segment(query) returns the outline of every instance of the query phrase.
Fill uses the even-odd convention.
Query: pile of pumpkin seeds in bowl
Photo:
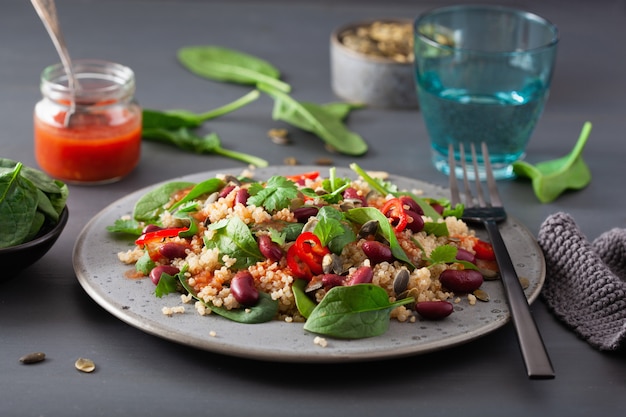
[[[375,21],[351,27],[339,34],[339,41],[348,48],[364,55],[389,59],[399,63],[412,63],[414,58],[413,45],[413,30],[411,22],[407,21]]]

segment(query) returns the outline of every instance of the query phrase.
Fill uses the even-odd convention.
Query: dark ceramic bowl
[[[6,280],[12,278],[24,269],[33,264],[46,254],[56,241],[63,230],[68,220],[69,214],[68,209],[66,206],[60,215],[58,223],[52,228],[44,232],[34,239],[28,242],[15,246],[4,248],[0,248],[0,265],[2,265],[0,272],[0,281]]]

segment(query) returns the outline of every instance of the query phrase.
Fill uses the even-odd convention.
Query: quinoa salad
[[[391,320],[412,323],[418,319],[441,320],[454,313],[454,304],[463,302],[469,305],[488,300],[480,291],[483,280],[498,277],[491,244],[480,239],[461,219],[462,205],[451,207],[448,200],[428,198],[419,190],[400,190],[382,173],[367,172],[356,164],[350,164],[354,176],[336,177],[334,168],[292,175],[255,178],[254,171],[244,171],[239,176],[219,175],[201,182],[171,181],[149,191],[136,202],[133,212],[106,228],[109,232],[134,235],[134,248],[118,253],[118,260],[134,268],[126,275],[138,279],[152,279],[156,298],[180,293],[180,305],[163,307],[163,314],[172,315],[185,312],[190,306],[198,315],[217,314],[228,320],[252,324],[275,320],[303,323],[306,331],[324,336],[352,339],[376,336],[385,332]]]

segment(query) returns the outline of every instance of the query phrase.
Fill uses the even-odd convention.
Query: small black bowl
[[[32,240],[18,245],[5,248],[0,248],[0,265],[2,265],[0,272],[0,282],[12,278],[24,269],[33,264],[46,254],[56,241],[60,235],[68,221],[69,213],[66,205],[59,217],[59,220],[55,226],[41,234]]]

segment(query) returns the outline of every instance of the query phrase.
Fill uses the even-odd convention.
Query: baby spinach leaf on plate
[[[172,181],[164,184],[144,194],[135,204],[133,214],[133,218],[138,221],[155,222],[158,220],[160,214],[165,210],[163,206],[168,203],[174,194],[178,191],[188,188],[193,187],[195,183],[184,181]]]
[[[254,85],[264,83],[284,92],[288,92],[292,89],[288,84],[280,80],[280,71],[270,63],[258,57],[223,47],[213,46],[190,46],[179,49],[178,54],[178,61],[190,71],[202,77],[220,81]]]
[[[351,286],[341,286],[332,288],[311,313],[304,325],[304,329],[311,332],[345,339],[353,339],[377,336],[386,332],[390,322],[390,312],[398,306],[414,302],[414,298],[407,298],[391,303],[387,292],[382,288],[373,284],[359,284]]]
[[[205,194],[210,194],[219,190],[224,186],[224,182],[218,178],[211,178],[209,179],[197,184],[180,200],[169,208],[169,211],[173,211],[175,209],[188,202],[198,198]]]
[[[519,176],[531,179],[535,195],[543,203],[547,203],[553,201],[568,189],[578,190],[587,186],[591,180],[591,174],[589,169],[582,156],[582,152],[586,143],[592,127],[591,122],[586,122],[583,126],[578,140],[572,151],[567,155],[561,158],[542,162],[532,165],[524,161],[517,161],[513,163],[513,169],[515,174]]]
[[[216,231],[214,235],[210,240],[205,236],[204,240],[205,246],[209,249],[218,248],[221,256],[225,255],[237,260],[231,268],[238,269],[244,269],[256,263],[265,259],[258,247],[256,240],[247,225],[239,217],[235,217],[224,219],[209,226],[209,229]]]
[[[333,111],[325,109],[324,106],[313,103],[299,102],[283,92],[266,85],[257,85],[259,89],[273,98],[275,102],[272,115],[274,120],[280,120],[316,135],[337,151],[348,155],[359,156],[367,152],[368,146],[360,135],[349,130]]]
[[[308,318],[312,312],[315,308],[317,304],[306,294],[305,289],[307,285],[307,281],[300,279],[296,279],[292,285],[292,290],[294,294],[295,302],[299,312],[304,318]]]
[[[183,288],[195,299],[203,303],[211,311],[223,317],[236,322],[247,324],[254,324],[267,322],[273,320],[276,316],[279,306],[277,300],[273,300],[269,294],[262,292],[259,293],[259,299],[256,305],[244,308],[234,309],[227,309],[223,307],[217,307],[200,299],[195,291],[188,282],[184,274],[178,274],[178,278]]]

